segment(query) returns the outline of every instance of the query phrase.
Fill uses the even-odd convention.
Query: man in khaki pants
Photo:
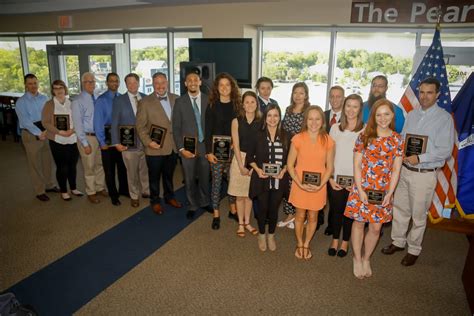
[[[113,102],[112,113],[112,126],[111,130],[112,144],[115,144],[118,151],[122,152],[122,156],[127,170],[127,176],[129,192],[131,200],[131,207],[139,207],[139,200],[140,192],[143,198],[149,198],[150,194],[148,174],[148,170],[145,159],[145,155],[142,142],[139,140],[135,126],[136,122],[136,116],[140,100],[146,96],[138,91],[139,83],[139,79],[138,75],[134,73],[130,73],[124,78],[127,89],[126,93],[115,98]],[[121,143],[120,128],[127,126],[133,135],[136,146],[125,146]]]
[[[48,98],[38,92],[38,82],[37,77],[33,74],[27,74],[24,78],[24,82],[26,91],[24,95],[17,100],[15,109],[19,120],[22,142],[25,148],[32,182],[37,198],[41,201],[50,201],[45,192],[59,192],[59,189],[55,186],[51,171],[52,167],[52,158],[49,144],[46,138],[46,133],[41,123],[41,116],[44,105]]]
[[[422,249],[422,243],[427,221],[427,213],[433,197],[437,179],[436,170],[442,167],[452,151],[455,136],[453,119],[449,113],[437,105],[437,100],[440,93],[440,82],[433,78],[428,78],[420,83],[418,92],[419,96],[420,108],[415,109],[408,114],[403,129],[402,134],[407,142],[407,134],[413,134],[409,137],[424,138],[427,143],[426,151],[417,155],[411,155],[404,158],[399,182],[394,197],[393,207],[392,238],[392,244],[382,249],[382,254],[391,255],[398,251],[403,251],[408,246],[407,253],[400,263],[405,266],[411,266],[415,263]]]
[[[100,202],[96,194],[106,197],[109,196],[105,190],[105,176],[102,164],[100,147],[94,132],[93,121],[95,97],[94,98],[95,80],[93,73],[88,72],[83,74],[81,79],[83,91],[72,101],[72,118],[74,123],[75,131],[79,141],[77,143],[84,171],[86,190],[87,195],[90,202],[95,204]]]

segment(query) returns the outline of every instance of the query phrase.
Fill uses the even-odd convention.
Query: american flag
[[[446,69],[445,63],[443,57],[443,50],[440,38],[440,34],[439,25],[437,25],[432,43],[423,58],[408,86],[398,105],[407,113],[414,109],[420,107],[418,96],[418,86],[420,82],[429,77],[433,77],[439,80],[441,84],[438,105],[443,108],[451,114],[452,113],[451,100]],[[457,160],[458,148],[456,143],[453,148],[452,155],[447,161],[443,168],[438,171],[435,192],[432,203],[429,209],[429,217],[432,222],[437,222],[442,220],[442,214],[445,206],[450,207],[454,206],[457,183]]]

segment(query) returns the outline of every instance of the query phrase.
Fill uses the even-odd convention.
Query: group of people
[[[248,91],[242,94],[234,78],[226,73],[218,73],[208,96],[200,91],[201,81],[198,71],[192,69],[185,74],[186,94],[178,96],[169,92],[166,74],[156,73],[153,77],[154,92],[147,96],[138,92],[139,77],[132,72],[125,77],[127,93],[118,94],[119,76],[111,72],[107,77],[107,91],[95,99],[95,81],[92,73],[82,74],[83,92],[71,102],[67,97],[67,86],[59,79],[51,84],[51,100],[40,94],[36,77],[31,74],[25,76],[26,94],[18,100],[16,107],[37,199],[48,201],[46,192],[59,191],[64,200],[70,200],[67,182],[72,195],[84,195],[76,188],[76,165],[80,155],[83,167],[87,194],[90,203],[100,203],[99,196],[110,196],[113,205],[120,205],[119,195],[130,196],[132,206],[139,207],[139,197],[149,198],[151,207],[156,214],[164,212],[160,196],[160,179],[162,179],[164,202],[176,208],[183,207],[174,194],[173,175],[179,157],[181,162],[188,206],[186,217],[191,220],[200,208],[212,213],[212,230],[220,229],[222,190],[226,179],[230,205],[235,205],[238,237],[257,235],[258,249],[276,251],[275,227],[287,227],[295,230],[296,241],[295,258],[309,261],[313,256],[310,245],[316,231],[324,220],[324,208],[329,204],[328,225],[324,233],[333,236],[327,252],[329,256],[345,257],[352,242],[354,276],[361,279],[372,275],[370,259],[378,241],[383,223],[392,222],[392,243],[381,251],[388,255],[409,248],[401,263],[406,266],[413,265],[419,256],[426,223],[426,214],[434,192],[436,172],[450,155],[454,140],[454,127],[451,116],[436,104],[440,85],[438,80],[429,78],[420,83],[418,91],[420,106],[405,117],[402,110],[385,98],[389,83],[384,75],[373,78],[368,102],[355,93],[345,97],[343,87],[331,86],[329,97],[331,109],[324,112],[319,106],[310,105],[308,86],[301,81],[293,86],[289,106],[283,116],[277,102],[270,97],[274,82],[265,76],[257,80],[256,92]],[[411,155],[404,154],[407,134],[425,141],[422,152]],[[49,147],[56,164],[59,190],[50,179]],[[57,116],[70,115],[67,129],[58,129]],[[278,214],[281,203],[287,217],[278,223]],[[250,224],[252,209],[257,220],[257,229]],[[155,130],[162,134],[156,139]]]

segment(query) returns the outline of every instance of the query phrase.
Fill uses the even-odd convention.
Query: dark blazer
[[[261,97],[258,97],[259,107],[262,114],[266,113],[265,112],[265,110],[267,106]],[[270,103],[278,105],[278,102],[275,100],[271,98],[269,99]]]
[[[326,124],[326,129],[327,133],[329,133],[331,128],[330,123],[331,118],[330,115],[331,110],[327,110],[324,112]],[[340,122],[340,119],[337,121]]]
[[[246,165],[250,167],[250,163],[255,162],[259,168],[262,168],[263,163],[269,163],[269,150],[267,136],[267,130],[260,130],[255,137],[255,141],[252,142],[247,153],[246,160]],[[270,178],[261,179],[256,172],[252,172],[249,193],[249,197],[253,198],[270,189]],[[284,196],[287,197],[289,192],[289,176],[287,171],[281,180],[280,178],[279,189],[284,191]],[[283,130],[282,131],[286,137],[286,145],[283,146],[283,166],[286,166],[291,138],[289,134]]]
[[[173,109],[172,122],[174,141],[178,150],[184,147],[183,140],[184,136],[190,136],[198,138],[198,130],[191,98],[187,92],[186,94],[176,99]],[[208,95],[201,93],[201,107],[200,111],[201,117],[201,126],[203,135],[205,138],[205,118],[208,105]],[[204,139],[202,143],[204,144]]]
[[[119,135],[119,131],[118,127],[121,125],[136,125],[136,117],[133,111],[133,108],[131,103],[127,92],[124,94],[116,97],[113,102],[112,117],[111,132],[112,140],[112,144],[116,145],[120,143]],[[140,92],[141,98],[144,98],[146,95]],[[136,136],[136,141],[139,143],[138,132]],[[131,150],[136,150],[135,148]]]

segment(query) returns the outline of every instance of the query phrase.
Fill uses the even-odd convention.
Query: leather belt
[[[429,169],[418,168],[412,167],[404,163],[402,165],[406,168],[411,171],[423,173],[429,172],[433,172],[437,170],[437,168]]]
[[[94,133],[90,133],[86,132],[85,135],[90,136],[96,136],[96,134]]]

